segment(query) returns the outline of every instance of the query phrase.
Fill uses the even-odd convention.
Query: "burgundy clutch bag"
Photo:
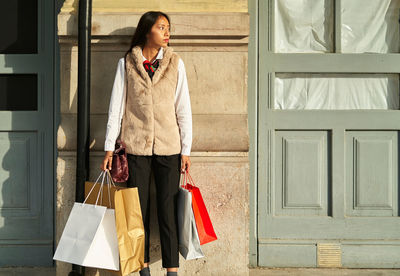
[[[128,165],[128,163],[126,151],[126,146],[124,142],[120,139],[117,139],[115,146],[115,149],[113,153],[112,166],[112,170],[111,168],[110,173],[114,182],[126,182],[129,176]]]

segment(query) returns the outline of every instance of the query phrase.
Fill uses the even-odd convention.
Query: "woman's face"
[[[147,44],[158,48],[162,46],[162,47],[166,47],[169,41],[170,35],[170,26],[168,21],[165,16],[160,16],[152,27],[152,28],[149,34],[147,34]]]

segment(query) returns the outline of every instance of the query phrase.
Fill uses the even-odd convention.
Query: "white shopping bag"
[[[95,204],[87,204],[85,203],[90,194],[91,190],[83,203],[75,202],[66,224],[54,255],[53,259],[57,260],[89,267],[115,270],[119,270],[119,257],[118,244],[115,221],[115,210],[102,206]],[[98,200],[102,187],[106,171],[102,171],[96,181],[103,176],[100,190],[97,199]]]
[[[204,255],[201,248],[195,220],[192,207],[192,196],[191,192],[184,188],[179,187],[178,201],[177,212],[178,219],[179,241],[179,251],[182,256],[187,260],[195,259],[199,258],[204,257]]]

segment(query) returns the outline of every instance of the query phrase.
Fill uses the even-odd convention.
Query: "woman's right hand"
[[[100,167],[103,171],[108,170],[106,169],[111,170],[112,166],[112,163],[113,151],[106,151],[104,159]]]

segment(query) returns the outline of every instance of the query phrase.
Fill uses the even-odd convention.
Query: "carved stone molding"
[[[249,29],[249,14],[246,12],[235,12],[219,13],[186,12],[184,13],[169,13],[171,21],[171,35],[170,46],[246,46],[246,52],[248,43]],[[95,13],[92,17],[92,43],[97,44],[126,44],[130,42],[130,38],[133,34],[142,13]],[[77,15],[62,13],[58,15],[58,34],[61,44],[77,44],[78,23]]]

